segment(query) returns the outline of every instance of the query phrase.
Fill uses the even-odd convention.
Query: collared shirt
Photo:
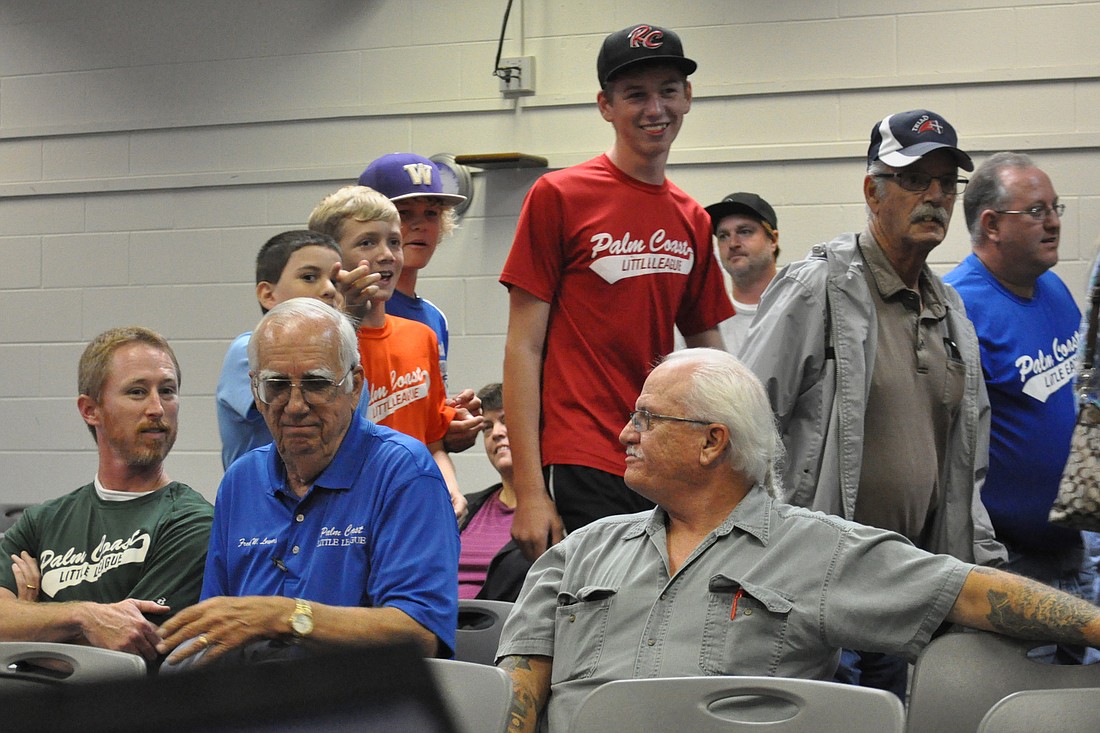
[[[228,467],[236,458],[253,448],[270,443],[272,437],[264,419],[256,407],[251,389],[247,351],[251,335],[251,330],[238,336],[232,343],[226,353],[216,390],[216,408],[222,447],[222,457],[223,469]]]
[[[919,277],[919,292],[905,286],[873,236],[865,232],[859,239],[859,249],[867,265],[865,275],[877,315],[877,344],[866,410],[862,468],[854,520],[901,533],[920,546],[927,546],[925,530],[932,525],[931,514],[940,504],[940,480],[947,451],[948,432],[962,401],[965,381],[965,363],[948,337],[944,321],[947,311],[938,285],[925,267]]]
[[[338,606],[393,607],[403,611],[453,649],[457,619],[458,529],[444,481],[426,447],[415,439],[355,417],[333,459],[300,501],[286,485],[286,470],[273,444],[250,452],[231,465],[219,488],[201,598],[216,596],[273,595],[301,598]]]
[[[497,655],[537,655],[553,657],[549,718],[551,731],[565,731],[583,697],[601,683],[618,679],[708,675],[763,675],[825,679],[832,676],[842,646],[916,656],[951,609],[972,566],[948,556],[926,554],[898,535],[777,502],[756,486],[695,550],[674,577],[669,577],[664,510],[607,518],[576,531],[537,560],[503,632]]]

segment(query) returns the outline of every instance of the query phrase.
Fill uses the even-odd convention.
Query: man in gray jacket
[[[927,255],[945,239],[955,200],[965,185],[957,169],[974,170],[970,157],[958,148],[956,132],[944,118],[924,109],[888,116],[873,127],[863,188],[868,213],[867,228],[815,246],[809,259],[786,266],[765,293],[740,356],[766,386],[788,452],[783,487],[786,501],[901,533],[923,549],[983,565],[1004,559],[1004,550],[996,541],[979,493],[988,461],[989,406],[983,382],[977,339],[959,296],[926,266]],[[878,660],[887,668],[877,671],[850,658],[851,681],[904,693],[905,667],[899,660]]]

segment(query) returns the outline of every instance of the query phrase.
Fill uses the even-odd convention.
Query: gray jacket
[[[739,357],[764,381],[788,453],[782,478],[785,501],[851,519],[854,515],[861,468],[865,410],[871,384],[877,340],[876,310],[864,276],[855,233],[846,233],[826,244],[815,244],[808,259],[786,266],[766,290]],[[989,517],[979,497],[987,468],[990,410],[981,370],[978,340],[960,297],[935,274],[925,271],[947,308],[945,336],[955,342],[965,365],[965,388],[962,403],[948,435],[948,452],[940,482],[942,498],[927,550],[983,565],[1005,560],[1005,549],[996,541]]]

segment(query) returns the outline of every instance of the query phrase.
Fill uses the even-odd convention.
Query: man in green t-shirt
[[[30,640],[70,642],[131,652],[152,660],[156,658],[157,626],[174,613],[198,601],[213,511],[212,505],[190,487],[170,480],[162,465],[177,434],[180,374],[178,361],[164,337],[142,327],[122,327],[100,334],[86,347],[79,364],[77,408],[96,441],[99,461],[95,481],[71,493],[28,509],[0,540],[0,553],[12,563],[0,562],[0,641]]]

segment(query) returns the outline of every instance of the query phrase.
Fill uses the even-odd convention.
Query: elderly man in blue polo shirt
[[[629,487],[657,504],[653,511],[601,519],[570,534],[535,561],[502,635],[498,653],[514,684],[511,731],[532,731],[547,701],[550,733],[565,732],[582,699],[600,684],[617,679],[709,675],[761,675],[831,679],[843,646],[915,657],[943,621],[1029,638],[1070,639],[1095,645],[1100,639],[1100,610],[1082,600],[1027,579],[920,550],[898,534],[781,503],[771,496],[777,483],[774,466],[782,448],[763,385],[734,356],[711,348],[676,351],[650,374],[619,437],[626,447],[625,479]]]
[[[255,400],[274,438],[274,444],[248,453],[229,467],[219,489],[200,602],[161,627],[161,654],[192,638],[168,659],[169,666],[201,652],[203,663],[222,657],[260,659],[297,654],[302,649],[409,641],[419,646],[426,655],[451,655],[457,620],[458,531],[445,484],[429,453],[421,443],[355,415],[363,383],[354,327],[327,303],[296,297],[275,307],[259,322],[248,347]]]

